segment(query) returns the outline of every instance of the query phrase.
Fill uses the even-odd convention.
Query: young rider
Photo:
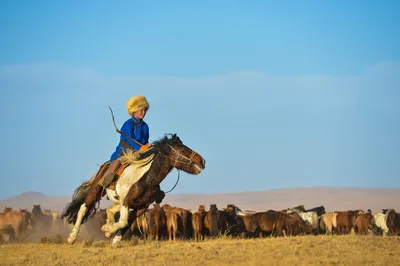
[[[131,117],[127,120],[126,120],[121,129],[120,141],[110,159],[110,164],[107,170],[104,174],[103,180],[100,185],[105,188],[112,182],[115,177],[116,172],[121,164],[119,157],[128,149],[132,149],[136,151],[142,151],[147,149],[151,144],[148,142],[149,138],[149,128],[146,122],[143,120],[146,114],[149,109],[149,104],[144,96],[134,96],[127,101],[126,106],[128,113]]]

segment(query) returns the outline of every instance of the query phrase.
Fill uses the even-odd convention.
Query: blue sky
[[[146,95],[151,106],[145,120],[150,126],[150,139],[155,140],[167,133],[177,133],[185,143],[200,153],[207,161],[207,169],[199,176],[183,175],[174,193],[217,193],[313,186],[400,187],[400,30],[400,1],[314,1],[116,1],[0,1],[0,111],[2,115],[1,146],[1,181],[8,186],[0,195],[1,199],[32,190],[51,195],[70,195],[81,182],[89,178],[114,150],[119,138],[113,127],[108,107],[112,106],[119,126],[128,118],[124,104],[132,95]],[[175,184],[177,174],[174,170],[161,185],[167,191]]]

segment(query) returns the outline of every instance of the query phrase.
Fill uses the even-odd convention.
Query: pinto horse
[[[135,172],[141,169],[134,165],[131,165],[124,169],[116,183],[115,190],[107,188],[106,191],[109,199],[115,204],[107,208],[107,220],[102,229],[107,237],[111,237],[111,234],[116,233],[112,242],[112,246],[119,245],[122,236],[129,228],[131,223],[139,216],[144,213],[151,203],[155,201],[159,204],[166,194],[160,190],[160,184],[172,170],[174,168],[195,175],[199,174],[205,167],[205,160],[197,153],[188,147],[184,145],[178,136],[174,135],[167,135],[159,140],[155,141],[151,147],[146,151],[142,152],[137,156],[136,161],[142,161],[149,158],[150,168],[143,174],[139,180],[132,178]],[[74,191],[72,202],[68,204],[63,212],[62,217],[67,217],[69,222],[75,224],[67,239],[68,243],[73,244],[79,232],[81,223],[85,222],[89,214],[95,210],[95,206],[102,196],[102,190],[93,177],[84,183]],[[118,222],[114,222],[114,214],[119,212],[120,216]]]

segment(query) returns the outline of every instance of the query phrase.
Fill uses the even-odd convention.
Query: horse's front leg
[[[110,235],[118,230],[123,228],[128,225],[128,220],[129,210],[128,206],[122,205],[121,204],[119,209],[120,213],[120,216],[119,221],[113,224],[108,224],[104,225],[103,229],[106,233],[104,234],[109,237]]]
[[[120,229],[124,228],[128,223],[129,209],[129,202],[135,202],[137,198],[138,199],[144,195],[148,187],[143,185],[139,183],[136,183],[133,188],[132,186],[129,190],[133,194],[129,195],[129,191],[128,194],[124,197],[120,196],[119,202],[120,204],[119,212],[120,210],[120,216],[119,221],[113,224],[109,224],[104,226],[104,230],[105,232],[109,232],[110,235]],[[128,199],[125,197],[129,197]]]
[[[19,222],[13,222],[11,225],[11,227],[14,231],[14,239],[16,240],[20,240],[21,232],[20,228],[20,224],[17,223]]]
[[[112,247],[118,247],[120,246],[120,242],[122,238],[129,229],[133,223],[136,219],[138,217],[144,213],[147,209],[147,207],[142,209],[141,209],[138,211],[133,211],[129,214],[128,219],[128,225],[121,229],[117,231],[112,241]]]

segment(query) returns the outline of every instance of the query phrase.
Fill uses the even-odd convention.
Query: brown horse
[[[296,235],[302,232],[302,227],[299,220],[297,220],[299,216],[293,216],[289,213],[281,212],[276,212],[276,220],[273,226],[273,232],[275,236],[289,236]]]
[[[206,214],[204,218],[204,226],[208,231],[209,236],[213,237],[217,237],[221,226],[220,212],[217,207],[216,204],[210,204],[210,208],[208,212]]]
[[[279,213],[275,211],[259,212],[248,214],[240,211],[236,213],[243,221],[244,226],[246,231],[246,237],[256,237],[262,235],[268,236],[272,234],[275,228],[275,224],[277,220],[277,213]]]
[[[205,160],[197,153],[182,143],[182,142],[176,134],[169,136],[168,135],[157,141],[146,151],[140,153],[123,172],[116,183],[115,190],[106,189],[108,197],[115,204],[107,209],[107,222],[102,228],[108,238],[113,233],[117,232],[113,239],[112,245],[118,245],[125,231],[129,229],[131,223],[140,215],[145,212],[149,205],[155,201],[159,204],[165,196],[164,192],[160,190],[160,184],[172,170],[174,168],[196,175],[200,173],[205,167]],[[95,208],[96,203],[101,199],[102,191],[97,182],[93,182],[94,178],[85,182],[75,190],[73,197],[73,201],[67,205],[61,217],[68,217],[68,221],[75,224],[67,240],[71,245],[75,240],[79,231],[81,223],[85,222],[88,216]],[[144,161],[148,164],[151,164],[149,169],[143,173],[139,180],[134,180],[135,174],[141,170],[142,164],[138,167],[135,163]],[[119,222],[115,222],[112,213],[120,212]],[[131,215],[128,213],[131,208]]]
[[[32,225],[32,229],[35,231],[46,232],[50,230],[51,229],[52,221],[52,217],[44,213],[41,208],[41,207],[40,203],[39,205],[33,205],[31,220]]]
[[[236,214],[240,209],[236,206],[233,204],[228,204],[226,208],[221,211],[220,212],[220,219],[221,233],[229,235],[236,236],[245,231],[244,224],[242,225],[238,223],[238,218]]]
[[[203,232],[204,228],[203,217],[203,212],[197,211],[192,214],[192,226],[194,234],[194,239],[195,241],[199,241],[203,240]]]
[[[0,234],[7,233],[5,234],[10,234],[12,239],[20,239],[21,233],[25,231],[29,223],[30,216],[28,212],[23,211],[23,212],[12,210],[4,213],[0,213]]]
[[[166,213],[166,223],[168,235],[168,240],[171,241],[175,241],[177,237],[178,232],[182,226],[182,218],[178,213],[173,211],[174,210],[168,210],[164,213]]]
[[[370,213],[366,213],[368,214],[361,214],[356,216],[355,222],[355,226],[354,230],[356,234],[365,235],[367,235],[369,230],[373,231],[374,229],[375,221],[374,216]]]
[[[150,218],[149,225],[150,236],[154,239],[158,241],[164,234],[166,227],[166,216],[165,211],[158,205],[160,204],[155,203],[154,205],[153,203],[153,208],[149,210],[149,214]]]
[[[176,213],[180,218],[179,228],[180,236],[182,239],[186,239],[190,234],[191,236],[192,227],[191,220],[192,214],[190,211],[183,208],[175,207],[168,205],[170,204],[166,204],[161,207],[165,211],[171,211]]]
[[[386,224],[389,230],[389,234],[392,235],[398,235],[400,232],[400,213],[396,213],[394,209],[389,209],[387,210],[386,211]]]
[[[339,235],[342,234],[349,234],[354,226],[357,215],[363,214],[365,213],[361,210],[349,210],[351,211],[338,212],[337,217],[336,215],[337,228],[337,232]]]

